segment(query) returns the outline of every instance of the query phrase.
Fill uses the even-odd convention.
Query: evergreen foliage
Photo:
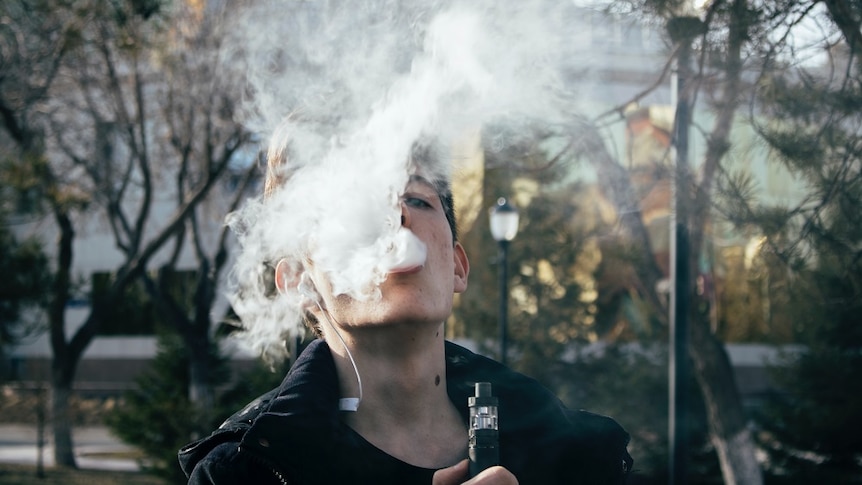
[[[657,344],[602,343],[586,346],[579,346],[574,359],[551,363],[549,375],[554,377],[548,383],[571,409],[582,409],[614,417],[633,436],[628,450],[635,458],[633,484],[648,479],[650,483],[665,483],[668,478],[668,358],[666,346]],[[692,483],[713,483],[720,474],[716,456],[709,441],[705,408],[693,377],[688,385],[687,441],[689,478]]]
[[[825,255],[816,269],[808,272],[793,287],[799,324],[805,329],[805,350],[797,354],[786,354],[772,370],[780,390],[769,398],[759,420],[764,429],[763,441],[770,454],[772,472],[784,478],[783,483],[862,483],[862,439],[858,432],[862,424],[862,389],[858,384],[862,366],[862,327],[859,323],[862,301],[857,279],[862,268],[835,267],[835,258]]]
[[[611,208],[599,185],[580,182],[574,174],[579,161],[569,145],[571,141],[564,129],[535,122],[516,134],[497,132],[498,127],[489,127],[485,133],[485,173],[482,190],[485,205],[499,196],[510,196],[520,215],[519,234],[509,245],[508,263],[509,289],[508,327],[509,351],[514,367],[541,380],[549,370],[547,363],[559,360],[575,344],[606,338],[632,339],[634,335],[622,314],[624,305],[620,301],[629,295],[631,265],[638,263],[618,242],[620,234]],[[460,297],[454,309],[453,328],[456,337],[465,337],[476,341],[482,350],[497,355],[496,339],[498,318],[500,262],[497,243],[490,234],[487,216],[483,214],[460,238],[471,258],[470,289]],[[492,149],[494,136],[515,137],[519,141],[504,149]],[[639,315],[646,323],[650,327],[650,316]]]
[[[44,322],[33,318],[23,318],[27,308],[37,308],[44,303],[44,296],[51,280],[47,258],[38,242],[32,239],[21,241],[12,233],[4,221],[0,220],[0,274],[4,275],[0,280],[0,362],[5,363],[3,356],[5,347],[15,344],[22,337],[44,329]],[[0,367],[0,383],[6,378],[6,370]]]
[[[162,332],[158,338],[158,352],[150,367],[136,379],[137,388],[126,393],[120,406],[106,416],[107,426],[123,441],[140,449],[146,457],[142,464],[144,470],[165,480],[169,483],[186,483],[186,479],[179,467],[177,460],[177,451],[194,439],[206,436],[225,419],[261,394],[277,386],[284,374],[265,370],[262,365],[232,381],[227,358],[219,353],[214,344],[212,351],[213,366],[210,385],[223,391],[217,395],[215,410],[196,409],[188,397],[190,380],[188,351],[176,333]]]
[[[784,274],[772,273],[771,279],[780,278],[786,297],[782,312],[792,316],[795,340],[807,350],[785,356],[771,368],[780,390],[769,398],[759,418],[761,443],[769,454],[768,470],[779,483],[862,483],[862,439],[857,431],[862,425],[862,391],[857,380],[862,368],[862,326],[858,323],[862,305],[862,189],[862,81],[858,53],[837,46],[832,49],[828,66],[788,67],[762,76],[759,86],[757,130],[770,149],[774,159],[805,187],[806,198],[796,203],[756,200],[749,184],[738,176],[723,179],[724,212],[741,228],[760,232],[765,238],[758,257],[773,267],[782,264]]]
[[[545,364],[560,358],[573,342],[586,342],[606,333],[609,329],[596,327],[596,291],[595,271],[601,259],[592,225],[599,223],[586,196],[580,196],[587,191],[582,187],[570,186],[549,191],[533,199],[528,207],[522,208],[522,229],[530,237],[525,237],[511,250],[511,260],[516,266],[512,272],[511,281],[515,303],[511,316],[510,335],[520,355],[518,367],[539,377],[547,368]]]

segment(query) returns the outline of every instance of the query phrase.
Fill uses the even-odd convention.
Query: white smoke
[[[419,171],[431,178],[448,178],[453,166],[445,156],[435,166],[409,164],[413,144],[428,138],[444,147],[491,121],[537,119],[552,123],[561,120],[570,104],[559,74],[565,63],[583,64],[584,59],[575,60],[569,47],[573,26],[566,3],[555,1],[491,1],[439,2],[381,1],[277,1],[262,3],[238,12],[237,25],[229,41],[238,49],[230,62],[243,63],[250,79],[248,122],[287,153],[289,178],[271,198],[253,200],[228,219],[240,238],[241,250],[232,275],[231,301],[246,329],[245,336],[259,352],[274,353],[286,336],[297,333],[305,299],[297,285],[309,259],[314,261],[315,272],[325,275],[334,292],[365,300],[379,296],[377,288],[392,268],[424,262],[424,245],[400,226],[399,198],[412,172]],[[272,265],[281,260],[296,272],[288,291],[275,297],[265,294],[266,262]]]

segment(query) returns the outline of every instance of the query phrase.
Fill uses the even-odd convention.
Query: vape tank
[[[475,395],[468,398],[469,411],[470,417],[468,454],[469,458],[469,471],[471,478],[487,468],[499,464],[498,400],[492,393],[491,384],[487,382],[477,382],[475,386]]]

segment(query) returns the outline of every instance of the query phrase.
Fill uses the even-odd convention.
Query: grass
[[[165,482],[153,476],[138,472],[97,470],[79,470],[60,468],[45,468],[43,478],[37,476],[36,465],[0,464],[0,484],[33,485],[145,485],[166,485]]]

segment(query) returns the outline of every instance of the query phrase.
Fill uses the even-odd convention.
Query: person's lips
[[[386,251],[378,266],[383,274],[402,274],[415,272],[421,270],[425,263],[427,254],[427,249],[425,244],[414,234],[408,229],[401,226],[391,239],[386,240],[382,240],[386,247]]]
[[[409,265],[411,266],[406,266],[398,268],[392,268],[389,272],[389,274],[397,274],[401,275],[408,274],[413,274],[417,273],[423,269],[424,265]]]

